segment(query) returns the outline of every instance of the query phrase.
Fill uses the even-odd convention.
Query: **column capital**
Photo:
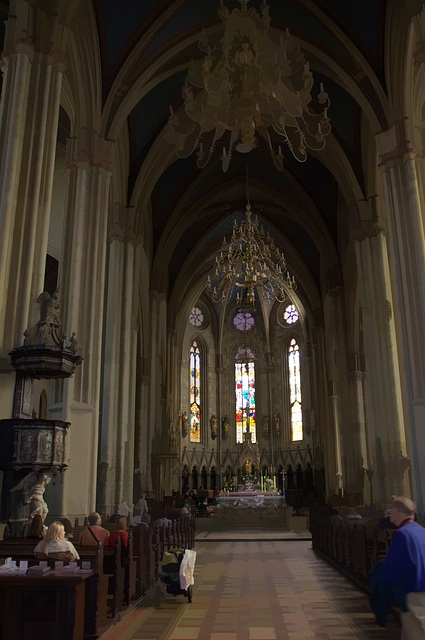
[[[34,2],[20,2],[8,16],[4,50],[7,55],[19,51],[23,44],[33,47],[45,55],[50,55],[54,58],[65,59],[64,52],[69,32],[69,28],[66,17],[60,18],[58,13],[49,9],[39,6]]]
[[[354,241],[361,242],[367,239],[378,237],[381,234],[385,236],[387,235],[387,227],[385,223],[381,220],[382,221],[363,221],[361,228],[352,234],[352,238]]]
[[[134,247],[143,246],[143,238],[134,231],[135,213],[135,209],[132,207],[125,207],[116,202],[112,207],[111,217],[112,221],[108,229],[107,236],[108,243],[115,242],[128,243],[133,245]]]
[[[365,378],[365,373],[359,370],[355,370],[353,371],[349,371],[347,374],[347,379],[351,382],[362,382]]]
[[[13,48],[2,53],[0,60],[0,70],[3,72],[13,63],[18,56],[23,55],[27,57],[31,62],[33,64],[38,61],[39,63],[44,61],[58,72],[60,73],[64,73],[67,67],[67,60],[65,54],[61,51],[54,52],[50,51],[37,51],[32,41],[24,39],[20,39],[13,43]]]
[[[410,139],[408,132],[408,119],[407,117],[395,122],[388,130],[377,133],[376,137],[379,156],[379,168],[384,171],[395,163],[402,161],[406,155],[416,157],[417,153],[413,143]]]
[[[86,166],[87,169],[96,167],[112,173],[111,165],[112,163],[112,149],[115,141],[104,138],[95,131],[83,128],[73,137],[68,139],[66,154],[66,165],[69,170],[73,166]]]

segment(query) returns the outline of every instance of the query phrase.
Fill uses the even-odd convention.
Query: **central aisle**
[[[163,588],[158,585],[153,595],[143,600],[138,608],[128,613],[120,623],[101,636],[101,640],[322,640],[343,640],[347,638],[366,640],[398,640],[400,636],[398,621],[392,616],[386,630],[377,626],[371,613],[367,596],[348,581],[313,552],[310,541],[266,541],[196,542],[197,558],[193,602],[189,605],[183,596],[174,597],[164,593]]]

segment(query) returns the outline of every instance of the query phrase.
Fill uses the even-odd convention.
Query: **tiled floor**
[[[120,622],[101,636],[102,640],[341,640],[356,638],[362,640],[397,640],[400,636],[398,621],[391,616],[388,629],[377,627],[366,596],[312,551],[311,541],[265,540],[261,541],[243,540],[239,541],[196,542],[197,555],[193,601],[190,605],[183,596],[172,597],[165,593],[160,585]]]

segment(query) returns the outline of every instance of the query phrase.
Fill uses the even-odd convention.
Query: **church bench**
[[[192,515],[187,515],[175,520],[168,524],[162,524],[154,525],[153,530],[153,536],[154,564],[155,567],[154,576],[158,580],[160,563],[162,559],[163,552],[169,548],[180,547],[184,549],[192,549],[194,545],[195,531],[195,517]]]
[[[94,574],[59,575],[53,573],[46,575],[0,575],[0,640],[25,640],[29,638],[43,638],[43,640],[93,640],[98,637],[93,604],[93,586],[95,582]]]
[[[107,622],[107,603],[108,581],[103,572],[103,552],[102,547],[83,547],[74,545],[80,556],[79,562],[90,562],[90,566],[96,577],[94,581],[92,592],[90,593],[91,605],[94,609],[95,620],[98,627],[104,626]],[[30,541],[26,538],[11,538],[0,542],[0,559],[4,559],[8,557],[18,561],[23,560],[27,560],[30,567],[40,562],[35,556],[34,549],[37,543],[35,539]],[[55,565],[55,560],[47,560],[48,563],[53,569]],[[69,562],[64,562],[65,566]]]
[[[133,543],[134,557],[136,564],[137,577],[136,584],[136,596],[142,595],[155,581],[155,556],[153,542],[153,528],[149,526],[138,526],[133,533]]]
[[[102,606],[101,589],[101,578],[102,574],[101,563],[102,556],[95,552],[83,557],[77,562],[85,561],[90,563],[91,575],[83,574],[56,576],[46,576],[47,580],[38,583],[37,592],[45,585],[48,591],[51,586],[51,578],[57,578],[57,589],[61,589],[61,577],[63,582],[62,586],[66,587],[69,577],[83,578],[84,584],[84,613],[83,617],[84,633],[81,637],[85,639],[97,638],[98,629],[107,623],[106,608]],[[34,556],[34,545],[14,543],[1,550],[8,554],[0,557],[0,564],[4,564],[6,557],[12,557],[18,564],[22,561],[28,561],[28,568],[37,565],[41,561]],[[46,564],[52,569],[56,569],[56,560],[48,559]],[[6,586],[5,579],[15,577],[6,575],[1,577]],[[82,621],[75,619],[75,625],[81,627]],[[81,628],[79,633],[74,634],[72,638],[80,637]],[[31,576],[28,585],[33,585],[33,576]],[[81,611],[76,613],[77,617],[82,616]],[[64,561],[63,566],[69,565],[68,561]],[[24,580],[21,587],[27,587]],[[16,578],[25,578],[25,576],[16,576]],[[68,626],[72,621],[68,619]],[[70,589],[65,589],[66,594]],[[41,580],[44,576],[38,576]],[[80,600],[83,595],[79,594]],[[16,581],[12,584],[17,585]]]
[[[351,523],[329,517],[318,517],[316,513],[312,512],[310,529],[312,534],[312,547],[338,569],[360,586],[367,590],[369,577],[374,567],[378,561],[384,558],[390,546],[394,530],[376,528],[376,520],[361,522]]]

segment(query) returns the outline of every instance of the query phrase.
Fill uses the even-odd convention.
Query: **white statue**
[[[22,491],[24,494],[24,500],[25,504],[30,504],[30,518],[34,516],[37,513],[41,515],[43,523],[49,510],[44,498],[44,494],[46,486],[51,480],[50,476],[46,473],[40,474],[34,471],[28,474],[14,487],[9,491],[14,492]]]

